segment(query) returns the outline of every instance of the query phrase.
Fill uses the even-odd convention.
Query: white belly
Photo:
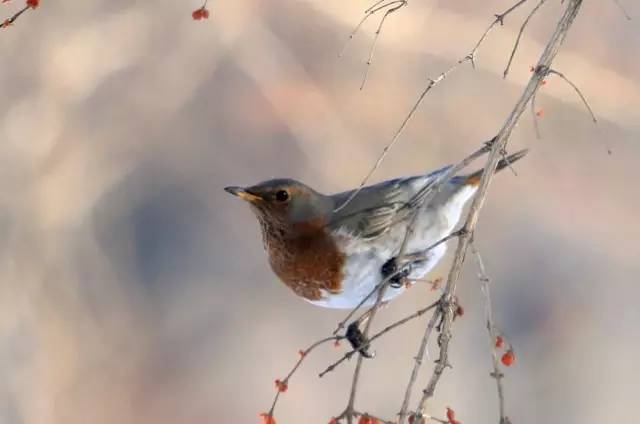
[[[381,268],[390,259],[398,255],[406,230],[406,223],[396,225],[383,235],[371,241],[362,241],[338,231],[339,246],[348,258],[343,270],[344,274],[343,286],[340,293],[323,293],[323,299],[308,301],[315,305],[329,308],[346,309],[354,308],[382,281]],[[418,219],[414,234],[408,245],[407,254],[422,252],[452,232],[458,222],[465,203],[475,192],[475,187],[465,187],[457,192],[453,197],[447,197],[445,206],[438,208],[427,207]],[[442,244],[427,252],[427,260],[412,268],[408,280],[424,278],[427,274],[442,258],[446,251],[446,244]],[[383,300],[388,301],[405,292],[405,286],[398,288],[388,287]],[[371,306],[376,302],[377,294],[373,294],[363,305]],[[432,204],[438,204],[438,196]],[[440,193],[444,196],[449,193]]]

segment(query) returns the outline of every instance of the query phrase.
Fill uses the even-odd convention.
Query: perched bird
[[[404,281],[423,278],[445,254],[446,243],[430,249],[432,245],[452,233],[460,218],[465,205],[477,190],[482,170],[467,175],[454,177],[420,210],[415,222],[414,232],[407,245],[405,253],[411,260],[399,264],[395,263],[412,216],[429,190],[422,190],[451,167],[445,167],[429,174],[395,179],[365,187],[352,199],[341,207],[354,191],[323,195],[303,183],[290,179],[273,179],[248,187],[225,187],[226,191],[248,202],[260,223],[264,245],[273,271],[297,295],[318,306],[343,309],[356,307],[387,275],[394,274],[383,300],[388,301],[405,291]],[[528,152],[524,149],[501,160],[496,169],[501,170],[523,157]],[[364,306],[375,304],[376,296],[370,296]]]

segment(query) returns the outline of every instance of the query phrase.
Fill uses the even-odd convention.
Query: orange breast
[[[322,289],[332,293],[338,293],[342,290],[343,268],[345,261],[345,255],[339,251],[334,241],[320,223],[308,223],[303,226],[297,226],[291,231],[277,233],[270,231],[263,234],[272,269],[281,280],[297,294],[309,300],[318,300],[322,298]]]

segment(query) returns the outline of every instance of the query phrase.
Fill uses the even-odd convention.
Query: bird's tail
[[[524,149],[510,155],[504,158],[499,161],[496,168],[496,172],[497,172],[509,166],[515,162],[522,158],[528,153],[528,149]],[[475,186],[479,185],[483,171],[485,171],[482,169],[466,176],[457,177],[462,179],[462,184]]]

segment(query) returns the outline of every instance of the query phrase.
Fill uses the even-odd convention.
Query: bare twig
[[[469,233],[458,237],[458,245],[448,277],[443,298],[446,303],[443,307],[444,311],[443,327],[439,338],[440,352],[438,361],[427,386],[424,390],[416,412],[422,414],[426,406],[426,402],[434,395],[437,384],[447,364],[449,343],[451,339],[450,329],[454,314],[452,303],[454,297],[456,285],[460,277],[462,267],[471,238],[478,222],[480,210],[484,204],[497,164],[514,128],[532,97],[539,88],[543,79],[547,73],[582,5],[582,0],[568,0],[566,8],[540,58],[533,74],[522,95],[497,136],[496,141],[493,145],[479,185],[478,191],[471,204],[465,226]]]
[[[597,126],[598,121],[591,107],[586,98],[577,85],[574,83],[562,73],[553,69],[549,69],[547,72],[548,75],[556,75],[566,82],[576,93],[579,97],[589,113],[592,121]],[[532,97],[531,104],[531,108],[534,124],[536,135],[539,140],[540,137],[540,132],[537,117],[538,119],[538,113],[535,109],[536,97],[537,93]],[[611,148],[606,138],[604,141],[606,150],[608,154],[612,154]]]
[[[500,371],[498,354],[496,348],[497,333],[493,318],[491,294],[490,293],[490,285],[491,281],[486,272],[483,260],[478,250],[472,241],[472,250],[476,258],[479,271],[478,276],[481,283],[481,289],[484,295],[485,301],[485,312],[486,324],[489,335],[489,341],[491,350],[493,371],[491,375],[496,381],[500,419],[500,424],[508,424],[510,421],[506,414],[505,409],[504,391],[502,381],[504,374]]]
[[[547,74],[555,74],[561,78],[571,86],[578,95],[590,114],[593,122],[596,124],[598,123],[597,119],[594,113],[585,97],[577,86],[562,73],[553,69],[549,69]]]
[[[363,355],[358,355],[356,366],[354,371],[349,399],[347,406],[341,416],[342,417],[346,417],[348,424],[352,424],[355,413],[354,407],[357,390],[363,359]],[[387,282],[382,285],[379,291],[375,304],[371,309],[368,320],[362,333],[364,338],[367,339],[368,334],[376,314],[381,304],[388,285],[389,278],[386,278]]]
[[[503,73],[503,78],[506,78],[509,72],[512,63],[520,42],[521,38],[526,27],[531,19],[539,9],[545,2],[547,0],[540,0],[537,4],[532,10],[524,21],[521,26],[517,37],[513,47],[507,64]]]
[[[10,26],[25,12],[32,7],[28,5],[26,5],[12,16],[3,20],[0,24],[0,28],[6,28]]]
[[[366,67],[362,82],[360,88],[361,91],[366,83],[369,72],[373,59],[375,48],[377,44],[379,37],[381,31],[385,21],[389,15],[404,7],[408,4],[408,0],[404,0],[399,2],[396,6],[390,8],[386,11],[379,24],[375,33],[373,41],[371,46],[369,55],[368,59],[366,63]]]
[[[377,1],[367,9],[363,12],[365,14],[361,20],[352,31],[349,35],[348,38],[343,47],[337,57],[342,57],[346,51],[351,42],[362,26],[368,19],[370,17],[380,11],[390,7],[394,8],[398,4],[404,3],[404,4],[408,3],[408,0],[392,0],[388,1],[384,0]]]
[[[580,98],[582,102],[585,106],[589,113],[594,124],[597,125],[598,123],[596,116],[585,97],[579,88],[569,79],[562,73],[553,69],[549,69],[548,73],[553,74],[558,76],[571,86]],[[608,154],[610,155],[612,154],[612,150],[607,139],[604,137],[603,141]]]
[[[394,134],[390,142],[383,150],[370,170],[361,182],[357,189],[340,205],[333,212],[337,212],[344,208],[348,204],[356,197],[382,163],[391,149],[395,146],[403,132],[427,94],[438,84],[444,80],[463,63],[470,62],[475,68],[475,58],[481,45],[495,26],[504,22],[504,18],[528,0],[520,0],[504,12],[495,16],[494,20],[480,38],[469,53],[460,59],[448,69],[434,79],[429,78],[427,86],[423,90],[404,119],[400,126]]]
[[[616,4],[623,14],[627,20],[631,20],[631,16],[630,16],[625,8],[620,2],[619,0],[613,0],[615,4]]]
[[[370,346],[373,341],[398,327],[403,325],[412,320],[421,316],[438,305],[439,304],[439,300],[419,310],[389,325],[372,336],[367,341],[363,346],[359,346],[358,349],[353,349],[345,354],[338,360],[329,366],[318,375],[321,377],[332,371],[339,365],[346,360],[350,358],[363,347],[366,348]]]
[[[286,386],[291,378],[299,368],[308,355],[316,348],[321,345],[330,341],[339,341],[345,338],[341,336],[331,336],[318,341],[314,343],[306,349],[300,352],[300,356],[298,360],[294,366],[287,375],[281,382]],[[276,394],[272,403],[272,405],[267,415],[269,416],[273,416],[275,408],[280,396],[281,392],[280,390],[277,390]]]
[[[414,366],[411,373],[409,381],[406,388],[400,412],[399,413],[400,421],[402,423],[407,414],[410,399],[413,392],[413,388],[423,361],[427,347],[428,341],[433,330],[437,322],[442,316],[442,309],[438,308],[432,315],[425,329],[425,332],[421,340],[418,352],[414,358]]]

